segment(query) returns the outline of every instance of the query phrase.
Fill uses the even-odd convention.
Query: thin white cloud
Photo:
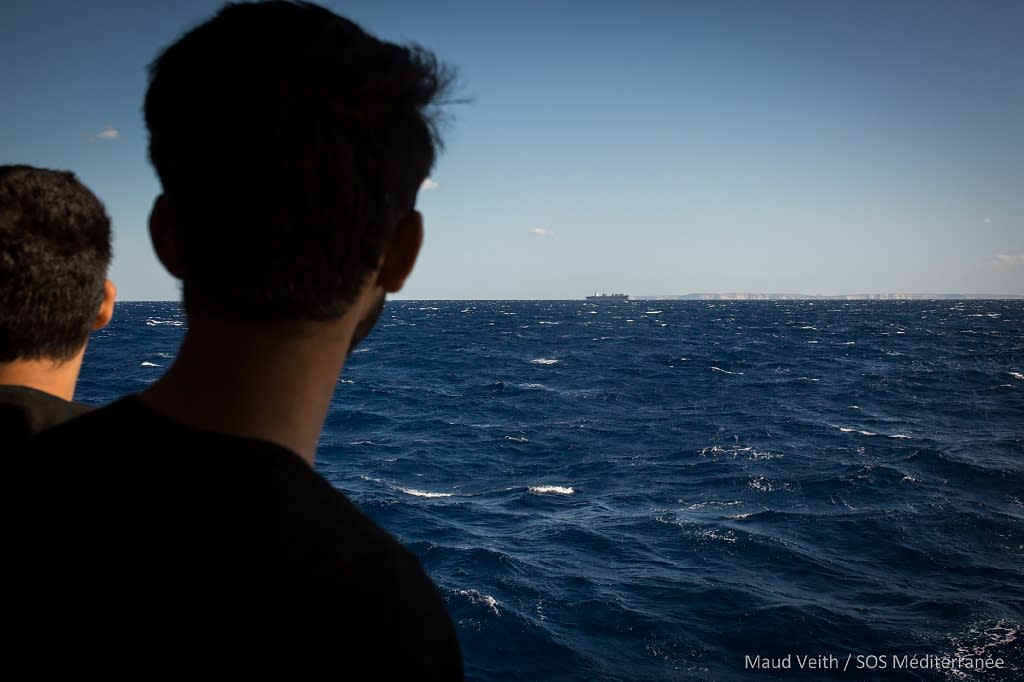
[[[119,131],[111,126],[107,126],[95,134],[90,137],[90,140],[95,141],[112,141],[118,139],[120,135]]]
[[[993,261],[996,265],[1005,266],[1011,266],[1024,265],[1024,254],[996,254]]]
[[[420,190],[431,190],[436,189],[440,187],[440,183],[437,182],[428,177],[421,183]]]
[[[986,217],[984,220],[984,223],[989,224],[993,223],[992,222],[992,220],[990,217]]]
[[[545,238],[550,237],[554,235],[553,231],[543,228],[538,227],[531,230],[531,233],[536,236]]]

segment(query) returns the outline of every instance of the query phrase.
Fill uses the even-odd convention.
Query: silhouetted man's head
[[[151,158],[163,184],[164,197],[156,208],[170,227],[162,258],[183,282],[184,304],[191,315],[230,319],[326,319],[340,316],[378,264],[397,224],[413,210],[417,191],[433,164],[438,140],[429,107],[449,82],[448,73],[431,54],[417,47],[402,47],[375,39],[351,22],[310,3],[276,2],[231,5],[168,48],[151,67],[151,81],[145,103]]]
[[[86,344],[90,331],[109,320],[109,311],[98,321],[101,306],[112,307],[112,286],[105,281],[111,254],[110,220],[101,202],[70,172],[40,169],[24,165],[0,165],[0,364],[21,360],[67,360],[78,354]],[[109,303],[105,304],[105,285],[110,287]]]

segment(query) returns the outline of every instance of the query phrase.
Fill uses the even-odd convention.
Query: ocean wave
[[[1012,371],[1008,373],[1011,374],[1009,375],[1015,379],[1024,381],[1024,373],[1016,372],[1017,371]]]
[[[861,435],[868,436],[874,436],[878,435],[878,433],[865,430],[861,430],[853,428],[835,425],[829,425],[835,428],[844,433],[857,433]]]
[[[410,488],[399,487],[398,490],[406,494],[417,497],[430,498],[443,498],[452,497],[453,493],[428,492]]]
[[[528,491],[535,494],[549,494],[572,495],[576,492],[573,487],[552,485],[541,485],[539,486],[529,486]]]
[[[483,605],[496,615],[501,615],[498,606],[497,600],[492,596],[483,594],[474,589],[457,590],[456,593],[468,599],[472,605]]]
[[[710,370],[715,371],[731,375],[743,375],[743,372],[738,372],[728,371],[720,368],[716,366],[712,366]]]
[[[560,364],[560,361],[556,359],[538,358],[530,361],[532,364],[541,365],[549,365]]]
[[[145,324],[148,326],[175,326],[177,327],[184,326],[184,322],[179,320],[163,320],[150,318],[145,320]]]
[[[756,449],[751,446],[727,446],[714,445],[707,446],[698,451],[699,455],[704,457],[711,456],[718,456],[722,455],[735,458],[742,455],[751,460],[766,460],[780,458],[785,455],[772,453]]]
[[[146,361],[143,361],[140,365],[140,366],[145,367],[160,367],[163,365],[160,365]]]

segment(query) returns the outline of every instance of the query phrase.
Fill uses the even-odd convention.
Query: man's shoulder
[[[134,528],[187,530],[212,542],[246,527],[255,552],[276,543],[308,561],[330,560],[339,552],[348,558],[401,549],[396,541],[294,452],[276,443],[193,428],[152,411],[138,397],[130,396],[35,436],[16,458],[7,476],[16,497],[31,498],[20,503],[46,506],[62,511],[81,505],[73,523],[97,523],[114,531],[121,522]]]
[[[16,447],[35,434],[68,420],[86,413],[90,410],[88,406],[68,401],[48,393],[27,386],[11,385],[0,385],[0,440],[5,450]]]
[[[17,568],[30,604],[40,600],[66,612],[69,603],[85,614],[101,608],[129,622],[144,622],[173,641],[187,631],[200,647],[226,647],[227,653],[247,651],[258,640],[270,666],[286,665],[297,679],[351,670],[354,678],[376,676],[382,665],[400,678],[453,679],[461,678],[461,661],[455,631],[440,594],[414,554],[381,528],[296,454],[273,443],[189,429],[152,413],[136,399],[129,398],[39,435],[25,452],[18,473],[5,481],[8,534],[19,557]],[[68,576],[58,570],[73,561],[77,570]],[[138,641],[141,652],[162,646]],[[204,613],[202,624],[192,620],[195,613]],[[118,637],[134,638],[132,631],[121,631]],[[236,633],[222,643],[223,632]],[[286,641],[273,643],[275,632]]]

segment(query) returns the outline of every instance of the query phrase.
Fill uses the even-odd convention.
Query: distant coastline
[[[1016,294],[972,294],[950,293],[873,293],[832,295],[777,293],[690,293],[681,295],[652,295],[630,296],[634,300],[720,300],[724,301],[743,300],[980,300],[1003,299],[1024,299],[1024,295]]]

